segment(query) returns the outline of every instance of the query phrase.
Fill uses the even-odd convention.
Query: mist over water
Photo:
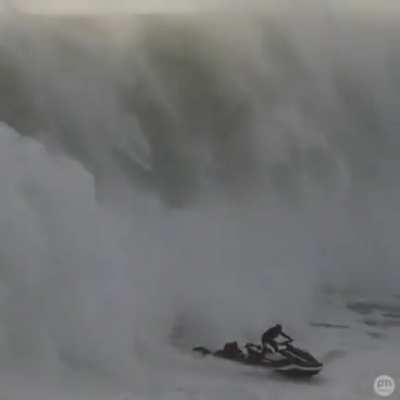
[[[369,297],[396,294],[398,280],[400,209],[398,180],[400,53],[398,21],[385,17],[327,15],[323,10],[310,9],[277,15],[209,15],[113,17],[4,17],[0,29],[0,223],[0,349],[4,360],[19,360],[104,369],[122,374],[152,360],[153,356],[201,342],[217,345],[226,338],[254,338],[265,325],[279,320],[299,334],[315,310],[316,298],[327,288]]]

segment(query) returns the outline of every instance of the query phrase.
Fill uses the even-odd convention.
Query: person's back
[[[270,328],[263,333],[261,340],[264,351],[270,351],[275,352],[279,350],[279,348],[278,344],[275,340],[280,336],[282,336],[286,338],[290,341],[292,341],[292,338],[291,338],[283,332],[282,327],[280,324],[276,324],[276,325]]]
[[[262,343],[269,341],[274,340],[282,333],[282,329],[281,325],[278,324],[274,326],[265,331],[262,336]]]

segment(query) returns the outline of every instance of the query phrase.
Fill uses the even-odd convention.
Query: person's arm
[[[293,339],[285,333],[283,332],[281,332],[281,335],[288,339],[289,342],[293,342]]]

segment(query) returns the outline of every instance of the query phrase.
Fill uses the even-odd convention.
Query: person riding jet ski
[[[279,351],[279,342],[275,341],[280,337],[286,338],[287,342],[285,343],[289,343],[293,342],[293,339],[283,332],[281,324],[276,324],[276,325],[266,330],[261,337],[261,341],[264,354],[268,352],[275,352]]]
[[[264,332],[261,339],[261,344],[246,343],[244,352],[240,349],[237,342],[227,342],[222,349],[215,351],[210,350],[204,347],[194,347],[194,351],[204,356],[210,355],[253,366],[268,368],[287,376],[298,377],[310,377],[319,373],[324,365],[308,352],[291,345],[294,340],[283,332],[282,326],[278,324]]]

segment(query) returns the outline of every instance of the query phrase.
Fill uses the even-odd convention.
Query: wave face
[[[188,345],[199,340],[216,344],[227,335],[249,337],[276,319],[298,328],[315,312],[315,295],[328,289],[344,293],[381,294],[396,290],[400,255],[397,243],[400,231],[399,152],[400,51],[396,18],[382,17],[327,15],[315,9],[278,15],[206,15],[110,17],[30,17],[19,15],[5,16],[0,29],[0,226],[0,348],[5,360],[31,360],[100,368],[119,372],[130,371],[143,361],[143,351],[169,349],[170,344]]]

